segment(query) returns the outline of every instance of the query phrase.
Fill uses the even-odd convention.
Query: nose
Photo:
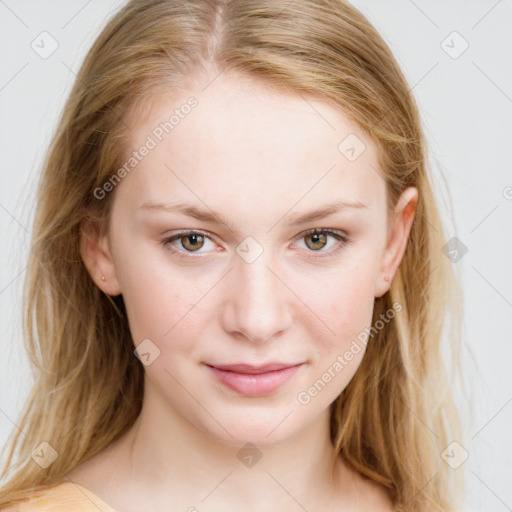
[[[265,252],[255,261],[249,264],[241,258],[235,258],[234,268],[229,274],[229,282],[225,284],[228,291],[228,299],[223,303],[222,320],[224,329],[232,335],[244,337],[256,343],[261,343],[285,331],[290,327],[293,317],[293,294],[287,287],[280,278],[279,271],[265,256]]]

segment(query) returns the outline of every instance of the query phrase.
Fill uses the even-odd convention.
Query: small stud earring
[[[386,276],[385,275],[384,280],[387,282],[389,282],[390,278]]]
[[[105,281],[105,277],[106,276],[102,275],[102,281]]]

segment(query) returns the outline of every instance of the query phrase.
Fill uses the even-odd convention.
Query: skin
[[[353,473],[339,458],[333,475],[330,471],[332,448],[329,438],[329,406],[349,383],[365,354],[361,349],[308,404],[300,404],[296,396],[313,385],[363,330],[371,326],[374,299],[386,293],[403,257],[419,196],[415,187],[404,190],[392,218],[386,219],[386,185],[379,174],[376,150],[369,138],[339,110],[318,100],[307,100],[289,92],[275,92],[262,85],[222,74],[205,89],[202,81],[178,98],[170,96],[157,100],[149,113],[135,123],[130,146],[138,149],[155,127],[192,94],[199,104],[116,187],[109,234],[100,238],[92,226],[85,226],[81,244],[81,255],[94,281],[108,295],[124,294],[134,347],[147,338],[161,353],[145,368],[145,394],[141,416],[124,437],[67,475],[92,490],[118,511],[174,510],[224,511],[250,507],[252,511],[313,510],[392,510],[385,490]],[[286,384],[266,396],[246,396],[223,386],[205,364],[260,363],[269,361],[302,362],[302,366]],[[139,208],[145,203],[168,203],[173,200],[220,213],[228,224],[198,220],[182,214]],[[287,223],[292,215],[309,212],[335,200],[361,201],[366,208],[348,208],[324,218],[293,226]],[[355,134],[367,147],[355,161],[349,161],[337,148],[348,134]],[[244,260],[235,249],[250,236],[263,253],[251,263]],[[247,468],[236,455],[248,441],[258,447],[262,459]],[[211,238],[178,238],[172,243],[175,253],[160,242],[187,228],[206,232]],[[350,238],[344,245],[328,233],[319,239],[303,233],[312,228],[339,230]]]

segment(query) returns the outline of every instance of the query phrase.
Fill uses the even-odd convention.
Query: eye
[[[309,251],[307,252],[312,252],[321,253],[318,255],[308,255],[308,257],[321,257],[334,254],[341,250],[349,240],[347,236],[340,231],[329,229],[315,228],[299,235],[296,240],[300,240],[304,239],[306,247]],[[333,241],[329,246],[329,236]],[[324,250],[325,247],[330,247],[326,250]]]
[[[295,240],[305,240],[306,249],[311,253],[320,253],[318,254],[311,254],[307,257],[322,257],[335,254],[339,251],[349,242],[349,238],[342,232],[331,229],[325,229],[315,228],[300,234]],[[161,245],[176,253],[180,256],[187,257],[187,253],[190,254],[208,252],[207,250],[201,251],[207,241],[215,245],[211,238],[207,233],[196,230],[188,230],[166,238],[161,241]],[[329,238],[333,239],[333,243],[329,244]],[[331,247],[325,251],[325,247]]]
[[[180,233],[164,239],[161,243],[164,247],[167,247],[174,252],[188,253],[192,253],[207,252],[205,251],[200,251],[205,245],[206,240],[213,243],[211,239],[207,234],[200,231],[192,230]]]

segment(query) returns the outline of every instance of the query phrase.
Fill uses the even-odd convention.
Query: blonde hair
[[[387,487],[398,511],[445,511],[457,509],[463,488],[462,477],[443,461],[440,453],[453,440],[460,439],[460,419],[452,397],[450,380],[441,353],[445,319],[452,318],[449,340],[455,362],[459,353],[462,296],[450,260],[442,255],[445,237],[428,170],[426,144],[415,99],[391,51],[376,30],[359,11],[343,0],[208,0],[132,0],[110,19],[84,60],[65,107],[43,167],[24,292],[25,345],[33,365],[35,381],[18,427],[14,432],[2,477],[13,471],[1,492],[0,507],[14,504],[31,492],[54,485],[75,467],[112,443],[132,426],[142,407],[144,369],[134,353],[122,296],[112,298],[102,293],[89,276],[79,254],[79,240],[85,220],[93,221],[101,233],[107,232],[113,193],[100,200],[93,194],[125,161],[130,124],[149,99],[185,87],[193,74],[214,68],[261,81],[270,87],[293,90],[307,97],[319,98],[340,109],[363,129],[377,146],[381,173],[387,184],[389,216],[402,190],[411,185],[418,189],[419,201],[404,258],[389,292],[375,300],[373,324],[397,302],[404,308],[371,339],[357,373],[331,406],[331,436],[335,454],[363,475]],[[31,453],[44,440],[60,454],[45,470],[32,460]]]

